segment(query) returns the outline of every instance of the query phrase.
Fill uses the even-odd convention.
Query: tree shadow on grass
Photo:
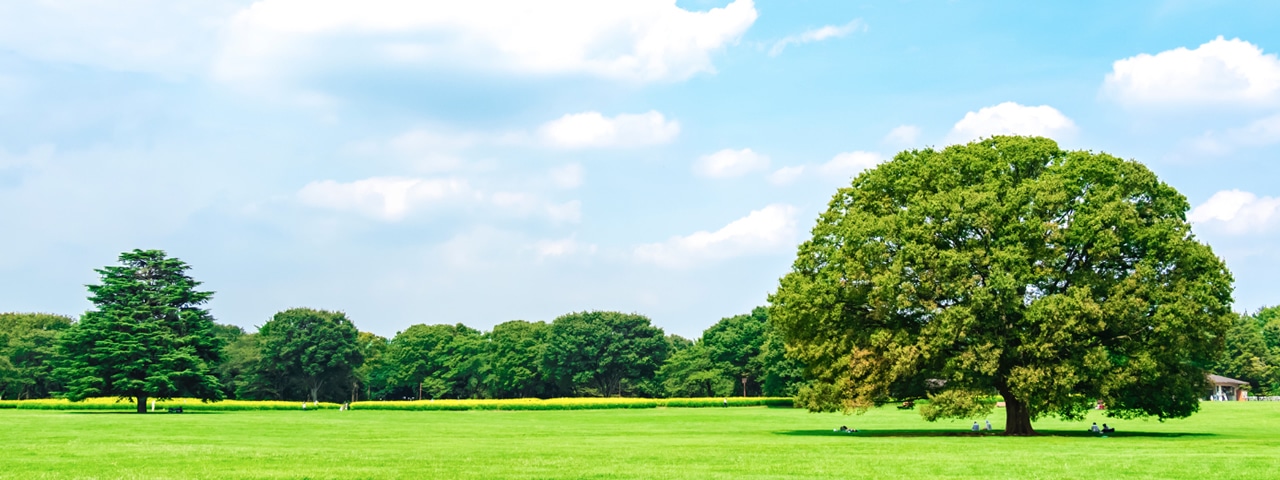
[[[794,436],[839,437],[849,438],[866,437],[998,437],[1003,436],[1001,431],[987,432],[981,432],[946,430],[862,430],[852,433],[828,430],[792,430],[772,432],[777,435]],[[1123,431],[1105,435],[1096,434],[1086,431],[1064,430],[1038,430],[1036,436],[1051,437],[1096,438],[1100,439],[1133,437],[1152,438],[1200,437],[1211,437],[1217,435],[1212,433],[1190,432],[1159,432]]]

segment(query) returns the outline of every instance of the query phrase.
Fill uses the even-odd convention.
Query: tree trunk
[[[1026,436],[1037,435],[1031,425],[1030,412],[1026,405],[1014,396],[1011,392],[1001,389],[1000,392],[1005,402],[1006,416],[1006,423],[1004,435],[1011,436]]]
[[[136,413],[143,414],[147,413],[147,403],[148,397],[144,395],[139,395],[135,397],[137,401],[137,408]]]

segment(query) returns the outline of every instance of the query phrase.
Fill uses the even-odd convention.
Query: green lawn
[[[256,411],[142,415],[102,412],[0,410],[0,478],[498,478],[632,478],[915,477],[1076,478],[1155,477],[1159,478],[1268,477],[1280,473],[1280,402],[1208,403],[1193,418],[1175,421],[1115,421],[1099,416],[1092,419],[1119,427],[1119,434],[1104,439],[1083,433],[1089,423],[1036,422],[1042,437],[1018,438],[968,434],[969,422],[924,423],[916,413],[885,408],[860,416],[809,413],[799,410],[763,407],[629,410],[411,412],[399,411]],[[840,434],[831,430],[843,424],[862,430],[856,434]],[[998,430],[1004,418],[992,418]]]

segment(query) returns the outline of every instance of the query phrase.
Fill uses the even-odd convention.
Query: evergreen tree
[[[202,307],[214,293],[195,290],[201,284],[186,275],[187,264],[158,250],[135,250],[119,255],[120,265],[105,267],[96,271],[101,277],[101,284],[88,286],[95,309],[88,312],[62,335],[59,344],[60,361],[53,374],[63,383],[65,398],[78,402],[88,397],[109,396],[135,399],[138,413],[145,413],[148,398],[196,397],[206,401],[222,399],[222,391],[215,371],[221,359],[222,339],[218,336],[210,313]]]

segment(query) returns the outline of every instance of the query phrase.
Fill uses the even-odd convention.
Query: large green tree
[[[46,398],[57,388],[51,375],[57,351],[58,336],[73,324],[72,318],[59,315],[32,313],[0,313],[0,398]]]
[[[271,393],[273,397],[282,399],[294,397],[299,388],[309,401],[318,401],[323,397],[328,400],[339,401],[345,398],[355,371],[362,363],[357,329],[344,313],[306,308],[294,308],[279,312],[259,328],[261,358],[255,370],[257,388]]]
[[[481,372],[484,351],[483,338],[480,332],[461,324],[451,325],[430,325],[418,324],[398,333],[391,341],[380,365],[388,371],[382,375],[389,386],[402,392],[406,389],[418,398],[473,398],[482,391]]]
[[[836,193],[773,296],[772,318],[784,333],[792,353],[805,365],[815,382],[800,398],[810,409],[860,411],[896,398],[928,392],[932,402],[920,412],[929,419],[983,415],[993,407],[983,399],[995,392],[1006,402],[1007,434],[1033,434],[1032,419],[1049,414],[1077,420],[1100,398],[1113,416],[1185,417],[1196,411],[1206,387],[1206,369],[1216,357],[1231,319],[1232,277],[1208,246],[1196,241],[1186,220],[1187,200],[1140,163],[1089,151],[1063,151],[1050,139],[1000,136],[964,145],[902,152],[892,160],[862,174]]]
[[[653,381],[656,372],[666,359],[668,343],[661,329],[652,325],[648,318],[640,315],[605,311],[592,311],[564,315],[555,319],[551,324],[544,360],[543,370],[548,379],[558,384],[560,388],[576,395],[598,395],[603,396],[622,395],[627,388],[636,389]]]
[[[546,396],[550,390],[543,377],[541,369],[549,328],[547,323],[516,320],[502,323],[495,326],[492,331],[486,334],[486,346],[484,383],[492,396],[498,398],[521,398]]]
[[[54,373],[62,382],[65,397],[75,402],[94,395],[136,399],[138,413],[145,413],[147,399],[186,396],[209,400],[222,399],[222,393],[215,370],[221,359],[222,340],[216,333],[212,316],[202,307],[214,293],[196,290],[200,283],[186,275],[189,265],[158,250],[136,250],[119,255],[120,265],[95,270],[101,277],[101,284],[89,285],[90,301],[96,306],[62,334],[59,344],[59,364]]]

